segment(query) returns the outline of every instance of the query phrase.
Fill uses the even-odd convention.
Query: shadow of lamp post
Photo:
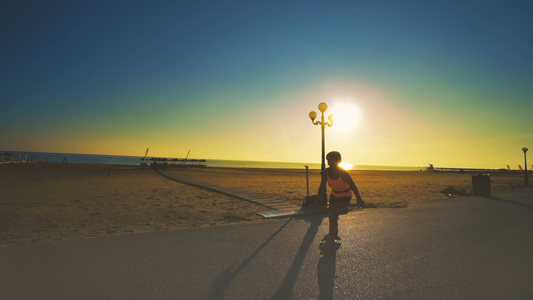
[[[525,168],[524,184],[527,185],[528,185],[528,175],[527,158],[526,153],[528,150],[528,148],[524,147],[522,149],[523,153],[524,151]]]
[[[327,109],[327,104],[323,102],[318,105],[318,108],[321,113],[321,120],[319,121],[314,122],[315,118],[316,120],[317,114],[314,110],[309,113],[309,116],[311,120],[314,125],[321,125],[322,141],[322,149],[321,168],[322,172],[325,168],[325,127],[326,125],[330,127],[333,125],[334,117],[331,113],[328,117],[329,122],[325,122],[324,119],[324,113]]]

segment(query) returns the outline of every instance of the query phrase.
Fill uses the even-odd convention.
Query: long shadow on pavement
[[[334,280],[336,275],[336,253],[334,253],[320,258],[318,264],[318,281],[320,293],[318,300],[328,300],[333,299],[334,284]]]
[[[229,267],[221,273],[215,282],[210,291],[208,299],[216,300],[217,299],[222,299],[226,296],[227,289],[231,283],[240,272],[268,245],[294,218],[292,217],[282,224],[282,226],[269,238],[255,251],[245,260],[241,264],[241,265],[234,269],[231,266]]]
[[[302,266],[307,253],[313,243],[318,232],[320,226],[326,215],[317,215],[313,216],[302,217],[311,224],[310,225],[302,241],[302,243],[298,251],[289,271],[283,281],[281,285],[274,295],[272,299],[290,299],[292,295],[294,286],[296,282],[299,273]]]
[[[288,272],[281,285],[274,295],[272,299],[290,299],[292,295],[294,286],[308,251],[313,243],[324,218],[324,215],[318,215],[302,217],[305,221],[311,223],[296,254],[295,258]],[[268,244],[272,242],[275,238],[294,218],[294,216],[288,220],[275,232],[264,243],[236,268],[229,267],[220,274],[211,289],[209,294],[208,299],[222,299],[226,296],[227,290],[231,283],[245,268]],[[333,276],[328,280],[333,282]]]

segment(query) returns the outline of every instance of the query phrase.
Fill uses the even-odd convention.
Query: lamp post
[[[315,118],[316,120],[317,114],[314,110],[309,113],[309,116],[311,120],[314,125],[321,125],[322,141],[322,151],[321,170],[324,171],[325,167],[325,126],[331,127],[333,125],[334,117],[331,113],[328,117],[329,122],[325,122],[324,119],[324,113],[327,109],[327,104],[323,102],[318,105],[318,108],[321,113],[321,120],[319,121],[314,122]]]
[[[528,150],[528,148],[524,147],[522,149],[523,153],[524,151],[525,168],[524,184],[527,185],[528,185],[528,175],[527,158],[526,153]]]

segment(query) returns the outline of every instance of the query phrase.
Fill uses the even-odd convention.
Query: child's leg
[[[334,235],[332,236],[338,237],[338,226],[339,216],[338,209],[336,209],[336,206],[340,204],[345,206],[346,208],[349,203],[351,199],[351,197],[346,197],[338,198],[332,195],[330,195],[330,208],[329,223],[330,221],[329,235]]]
[[[334,213],[330,212],[329,219],[329,235],[338,236],[338,223],[339,215]]]

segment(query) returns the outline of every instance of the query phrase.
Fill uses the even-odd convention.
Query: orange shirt
[[[339,178],[335,179],[331,179],[329,175],[329,171],[326,171],[327,175],[328,181],[327,179],[328,184],[331,189],[331,194],[332,194],[336,197],[350,197],[352,196],[352,192],[348,183],[344,182],[344,181],[339,173]]]

